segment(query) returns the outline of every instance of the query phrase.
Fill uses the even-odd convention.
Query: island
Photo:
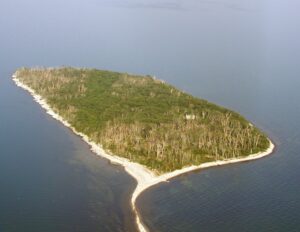
[[[53,117],[61,122],[75,133],[80,136],[91,146],[91,150],[114,163],[122,165],[127,172],[137,180],[137,186],[132,197],[132,204],[133,210],[136,214],[136,221],[140,231],[147,231],[140,218],[135,206],[135,202],[139,194],[149,187],[183,173],[202,168],[256,159],[272,153],[274,146],[270,139],[260,130],[238,113],[196,97],[184,92],[161,80],[149,75],[143,76],[117,72],[82,68],[60,67],[58,68],[20,68],[13,74],[13,79],[18,86],[28,91],[41,106]]]

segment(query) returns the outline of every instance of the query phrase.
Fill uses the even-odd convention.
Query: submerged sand
[[[31,88],[23,83],[18,79],[15,73],[12,78],[16,85],[26,90],[33,96],[34,100],[42,106],[46,111],[50,115],[55,119],[59,121],[63,124],[69,128],[76,134],[80,136],[84,141],[90,145],[90,149],[96,154],[110,160],[112,162],[123,166],[126,171],[137,180],[137,185],[132,195],[131,202],[132,208],[136,216],[136,221],[139,231],[144,232],[148,231],[145,226],[144,226],[138,213],[135,205],[137,197],[146,189],[161,182],[166,181],[176,176],[189,172],[196,170],[210,167],[247,161],[261,158],[272,153],[275,147],[273,143],[269,139],[270,143],[269,148],[265,151],[250,155],[246,157],[237,158],[225,160],[209,162],[196,166],[191,166],[160,175],[157,175],[146,167],[140,164],[132,162],[127,159],[108,153],[102,148],[101,144],[98,144],[90,140],[88,136],[82,133],[77,131],[63,118],[59,114],[55,113],[48,103]]]

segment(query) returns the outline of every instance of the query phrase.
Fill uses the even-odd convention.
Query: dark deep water
[[[110,165],[108,161],[95,156],[84,142],[45,113],[38,104],[34,103],[30,95],[21,89],[16,88],[9,78],[11,72],[1,72],[2,77],[8,77],[1,80],[0,101],[1,116],[0,129],[0,231],[41,232],[39,231],[51,232],[76,231],[80,232],[93,231],[134,231],[133,217],[129,206],[130,195],[135,185],[134,180],[130,177],[119,167]]]
[[[0,231],[46,231],[133,231],[132,215],[129,209],[129,198],[135,184],[134,180],[118,167],[110,165],[107,161],[93,155],[81,140],[46,114],[26,92],[14,86],[10,78],[15,69],[21,66],[50,66],[71,65],[155,75],[186,91],[236,110],[267,132],[277,144],[277,150],[273,155],[257,161],[203,170],[176,178],[169,182],[153,187],[139,197],[138,206],[146,225],[154,231],[207,231],[211,232],[266,231],[300,231],[300,155],[300,90],[300,43],[300,2],[296,0],[226,0],[206,1],[154,0],[74,1],[1,0],[0,5]]]

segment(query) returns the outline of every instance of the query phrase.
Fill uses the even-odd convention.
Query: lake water
[[[271,156],[252,162],[219,167],[187,174],[150,189],[140,196],[137,203],[145,224],[153,231],[206,231],[210,232],[225,231],[300,231],[300,153],[300,77],[300,18],[299,14],[300,4],[299,0],[185,0],[133,0],[41,1],[1,0],[0,5],[0,207],[0,231],[134,231],[133,217],[129,205],[129,199],[136,182],[120,168],[92,154],[84,143],[67,129],[47,115],[26,92],[14,86],[10,78],[15,69],[21,66],[57,66],[66,65],[123,71],[134,73],[155,75],[196,96],[202,97],[240,112],[270,135],[277,145],[276,152]]]

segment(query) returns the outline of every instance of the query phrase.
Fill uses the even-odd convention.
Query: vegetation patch
[[[21,68],[16,73],[19,80],[33,89],[46,100],[53,110],[70,123],[76,130],[85,134],[94,141],[102,145],[104,149],[114,154],[142,164],[160,173],[172,171],[190,165],[198,165],[204,162],[234,158],[245,156],[265,150],[269,147],[269,140],[259,129],[252,125],[243,117],[237,113],[185,93],[164,82],[149,76],[140,76],[123,73],[90,69],[62,68],[35,69]]]

